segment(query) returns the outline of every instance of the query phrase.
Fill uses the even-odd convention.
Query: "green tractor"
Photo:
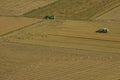
[[[54,20],[55,18],[55,16],[47,16],[43,17],[46,19],[50,19]]]

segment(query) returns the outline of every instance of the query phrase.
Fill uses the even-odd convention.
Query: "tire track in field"
[[[28,25],[18,29],[8,32],[4,34],[0,35],[0,37],[2,37],[9,34],[22,30],[29,27],[33,25],[37,25],[36,24],[41,22],[42,21],[38,21],[38,22]]]
[[[110,42],[119,42],[119,41],[112,41],[112,40],[102,40],[102,39],[86,38],[86,37],[75,37],[76,36],[54,35],[54,34],[47,34],[51,36],[59,37],[60,36],[60,37],[66,37],[66,38],[83,39],[84,40],[110,41]],[[106,46],[111,48],[118,48],[117,46],[116,47],[113,47],[113,46]],[[80,43],[80,44],[85,44],[85,43],[80,43],[80,42],[73,42],[77,44]],[[97,44],[92,44],[92,45],[94,45],[94,46],[98,46]],[[64,43],[70,43],[70,41],[67,42],[64,42]],[[105,47],[105,46],[98,45],[102,47]],[[54,41],[57,42],[57,41],[53,40],[53,43]],[[62,43],[63,41],[61,41]],[[91,44],[88,44],[91,45]],[[51,40],[52,41],[52,40]],[[59,42],[59,41],[58,41]]]

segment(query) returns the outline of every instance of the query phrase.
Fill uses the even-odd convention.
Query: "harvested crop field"
[[[81,21],[61,20],[42,20],[41,22],[31,26],[25,29],[17,31],[7,35],[3,36],[2,39],[6,41],[13,42],[25,43],[29,44],[51,46],[62,47],[69,48],[73,48],[86,50],[90,50],[104,52],[116,53],[120,53],[120,33],[119,31],[120,27],[120,23],[113,22],[109,22],[93,21]],[[110,32],[105,34],[96,33],[95,31],[103,26],[109,28],[110,30]]]
[[[120,6],[120,0],[62,0],[18,0],[1,0],[0,7],[0,22],[0,80],[120,80],[120,23],[119,17],[119,10],[118,6]],[[102,29],[106,29],[107,27],[108,33],[96,33],[97,30]],[[49,18],[49,16],[55,17],[53,19]]]
[[[116,53],[113,54],[113,53],[102,52],[85,50],[77,49],[71,49],[54,47],[40,46],[32,45],[20,44],[12,43],[0,42],[0,80],[59,80],[57,79],[64,80],[119,80],[120,78],[120,54]]]
[[[114,9],[98,17],[97,20],[101,20],[99,19],[104,20],[115,20],[120,21],[120,7],[118,7]]]
[[[104,13],[107,11],[108,11],[114,8],[119,5],[120,5],[120,0],[71,0],[73,1],[65,0],[59,0],[55,2],[55,3],[48,6],[41,8],[43,9],[39,8],[30,12],[24,14],[23,16],[30,17],[38,18],[42,18],[47,15],[54,15],[59,19],[65,19],[76,20],[91,19],[95,18]]]
[[[34,10],[35,9],[40,8],[47,5],[52,3],[58,0],[11,0],[13,1],[9,0],[0,0],[0,15],[9,16],[18,16],[30,11]]]
[[[41,20],[39,19],[32,18],[18,17],[4,17],[0,16],[0,35],[2,35],[15,30],[25,27],[29,25],[31,25],[38,22],[39,21]]]

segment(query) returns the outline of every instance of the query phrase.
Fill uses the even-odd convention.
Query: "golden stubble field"
[[[65,0],[59,0],[54,3],[49,5],[42,8],[39,8],[35,10],[33,10],[29,12],[24,14],[23,16],[30,17],[38,18],[42,18],[47,15],[55,15],[58,19],[62,19],[69,20],[67,19],[74,20],[81,20],[94,19],[99,16],[100,16],[105,13],[115,8],[120,5],[120,0],[71,0],[73,1]]]
[[[119,0],[81,0],[75,0],[71,1],[67,0],[60,0],[54,3],[51,3],[57,0],[32,0],[30,1],[26,0],[22,0],[18,2],[17,0],[9,1],[11,0],[1,0],[0,7],[0,14],[4,15],[13,16],[17,16],[23,14],[26,16],[31,17],[42,18],[46,15],[53,15],[57,16],[57,20],[44,20],[32,18],[18,17],[0,17],[0,56],[0,80],[120,80],[120,28],[120,24],[119,20],[104,20],[105,19],[98,20],[74,21],[77,19],[95,19],[99,16],[105,13],[109,10],[119,5]],[[109,29],[109,32],[105,34],[94,32],[102,27],[105,27]],[[62,19],[76,19],[74,20],[60,20]],[[112,12],[114,18],[114,11]],[[104,15],[106,16],[111,17],[108,15]],[[32,12],[25,13],[29,11]],[[117,9],[116,11],[120,12]],[[48,6],[44,6],[48,4]]]
[[[108,12],[107,13],[100,16],[95,19],[100,20],[113,20],[120,21],[120,7],[118,7]]]
[[[120,78],[120,54],[116,53],[101,52],[97,51],[87,50],[67,48],[51,47],[37,45],[33,45],[27,44],[29,45],[18,43],[14,43],[0,42],[0,80],[119,80]]]
[[[116,53],[120,53],[120,34],[119,29],[120,23],[118,22],[110,21],[81,21],[63,20],[42,20],[41,22],[24,29],[22,29],[18,31],[12,33],[4,36],[1,38],[5,41],[15,42],[24,43],[37,45],[54,46],[58,47],[73,48],[86,50],[90,50],[104,52]],[[109,33],[103,34],[97,33],[94,31],[102,27],[106,27],[110,29]]]
[[[39,19],[32,18],[18,17],[6,17],[0,16],[0,35],[1,35],[11,32],[15,30],[17,30],[21,28],[23,28],[38,22],[41,20]]]
[[[9,16],[19,16],[23,14],[38,8],[40,8],[47,5],[52,3],[58,0],[11,0],[13,1],[9,0],[0,0],[0,15]]]
[[[0,80],[54,80],[80,80],[78,79],[85,80],[119,80],[120,70],[120,34],[119,30],[120,28],[120,24],[119,22],[111,21],[84,21],[62,20],[40,20],[40,22],[38,22],[22,29],[19,29],[12,32],[3,36],[1,36],[0,47]],[[109,33],[105,34],[103,34],[95,33],[95,31],[102,27],[106,27],[110,29]]]

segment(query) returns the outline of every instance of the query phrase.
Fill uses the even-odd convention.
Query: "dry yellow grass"
[[[0,0],[0,15],[14,16],[18,16],[30,11],[34,9],[35,9],[45,6],[54,2],[55,1],[57,0],[18,0],[20,1],[16,0],[11,0],[13,1],[9,0]]]
[[[17,17],[4,17],[0,16],[0,35],[2,35],[15,30],[18,29],[19,29],[32,24],[37,22],[41,20],[33,18]]]
[[[3,36],[3,39],[7,41],[14,42],[24,43],[40,45],[51,46],[62,47],[69,48],[73,48],[86,50],[90,50],[104,52],[116,53],[120,53],[120,48],[119,50],[120,44],[120,34],[119,29],[120,24],[115,22],[107,22],[83,21],[73,21],[67,20],[63,21],[59,20],[43,20],[41,22],[31,26],[23,30],[18,31],[7,35]],[[100,34],[95,32],[96,30],[100,28],[101,27],[106,27],[110,29],[110,32],[106,34]]]

